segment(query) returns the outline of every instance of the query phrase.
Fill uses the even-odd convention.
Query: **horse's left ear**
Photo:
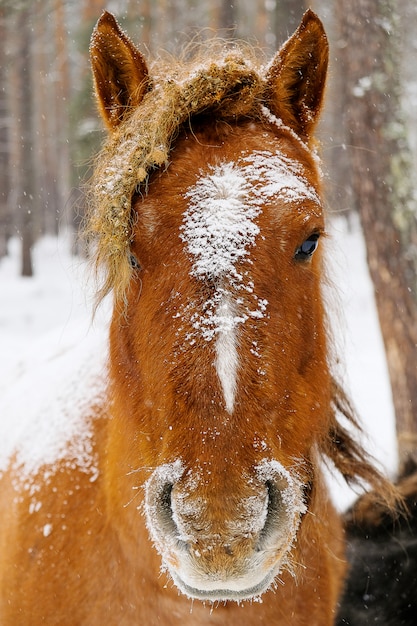
[[[322,105],[328,64],[328,41],[322,23],[313,11],[308,10],[304,15],[298,29],[287,41],[276,55],[269,68],[266,76],[267,88],[266,97],[267,103],[272,113],[297,132],[300,136],[308,138],[316,125]]]
[[[139,105],[150,86],[150,81],[146,63],[141,53],[133,44],[126,34],[122,31],[111,13],[104,11],[93,32],[90,45],[90,55],[96,95],[101,115],[109,129],[113,130],[129,115],[133,108]]]

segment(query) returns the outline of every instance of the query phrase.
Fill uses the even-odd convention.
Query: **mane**
[[[242,117],[262,117],[261,106],[265,83],[262,71],[256,67],[255,54],[248,62],[246,54],[234,44],[232,49],[210,52],[210,61],[204,65],[198,60],[153,66],[154,83],[140,105],[112,133],[96,161],[90,193],[90,211],[87,223],[86,233],[90,240],[95,241],[94,258],[96,268],[104,268],[105,275],[97,296],[99,301],[113,289],[115,301],[124,300],[132,270],[129,260],[129,247],[131,242],[133,222],[131,200],[135,191],[146,192],[146,184],[151,171],[167,164],[172,143],[182,124],[194,116],[210,110],[218,119],[236,119]],[[206,58],[209,50],[205,46]]]
[[[332,400],[330,410],[329,428],[324,439],[319,447],[321,455],[328,464],[331,471],[337,470],[342,476],[346,483],[352,487],[356,486],[366,491],[367,503],[395,518],[398,515],[405,514],[407,509],[403,496],[397,488],[378,468],[376,460],[370,456],[360,441],[364,434],[360,421],[353,406],[340,383],[333,376],[332,381]]]

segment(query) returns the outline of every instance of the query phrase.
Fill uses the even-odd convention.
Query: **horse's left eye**
[[[318,233],[314,233],[308,237],[296,251],[295,254],[295,260],[308,260],[313,254],[317,248],[318,245],[319,235]]]

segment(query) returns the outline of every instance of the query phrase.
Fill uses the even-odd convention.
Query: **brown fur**
[[[316,161],[309,148],[322,103],[328,45],[318,17],[308,11],[296,35],[285,45],[264,76],[237,57],[211,63],[183,82],[184,92],[174,84],[153,95],[144,61],[106,12],[99,22],[91,45],[99,105],[112,134],[98,165],[91,230],[97,234],[97,262],[106,266],[105,291],[113,287],[116,299],[110,334],[110,373],[107,399],[94,410],[94,445],[99,474],[95,483],[78,468],[60,464],[31,479],[42,508],[28,515],[32,491],[15,493],[19,468],[11,467],[2,478],[1,509],[0,623],[4,626],[49,625],[185,626],[194,624],[331,626],[345,571],[342,524],[331,503],[321,475],[321,457],[328,457],[348,480],[364,480],[376,487],[380,496],[389,500],[394,492],[368,461],[362,449],[340,425],[340,413],[356,426],[352,410],[332,377],[324,301],[320,292],[324,269],[320,248],[307,265],[294,262],[294,251],[311,233],[324,231],[322,208],[310,203],[266,203],[257,219],[262,236],[239,269],[250,273],[259,296],[268,301],[268,319],[247,323],[239,339],[239,390],[233,413],[226,411],[213,362],[213,345],[199,337],[193,347],[183,339],[194,329],[186,307],[191,303],[204,303],[213,291],[213,282],[192,277],[190,258],[179,235],[186,203],[184,197],[203,169],[222,161],[236,162],[243,151],[276,150],[298,163],[309,186],[320,194],[320,179]],[[256,482],[254,470],[266,457],[295,472],[304,489],[307,511],[301,515],[297,538],[275,583],[259,602],[226,602],[213,606],[183,597],[160,569],[160,558],[151,542],[140,510],[144,505],[143,485],[155,468],[181,458],[186,471],[173,487],[193,509],[189,524],[195,534],[188,539],[188,550],[201,551],[201,568],[208,576],[219,571],[235,574],[260,544],[255,531],[242,535],[227,530],[239,517],[239,505],[266,487]],[[122,70],[122,99],[115,104],[118,70],[109,58],[109,46]],[[199,477],[197,492],[185,490],[186,476],[198,467]],[[262,379],[258,374],[259,362],[251,350],[254,340],[266,356]],[[262,116],[262,103],[281,116],[281,125]],[[210,88],[197,93],[192,90],[207,78]],[[241,291],[241,300],[249,309],[251,294]],[[41,532],[47,523],[54,527],[50,537]],[[121,115],[118,106],[137,106]],[[310,80],[295,80],[304,69]],[[133,254],[141,270],[128,264]],[[133,140],[128,154],[121,144]],[[318,72],[307,70],[318,59]],[[162,123],[160,134],[155,135],[155,123]],[[181,328],[175,321],[182,310]],[[113,177],[112,166],[122,175]]]

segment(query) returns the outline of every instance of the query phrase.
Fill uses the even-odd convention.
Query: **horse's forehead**
[[[310,153],[287,140],[279,141],[273,133],[261,132],[249,137],[245,143],[245,134],[231,136],[230,141],[205,141],[198,137],[183,140],[174,152],[168,171],[160,172],[152,184],[149,196],[139,209],[139,231],[151,235],[150,241],[157,247],[169,237],[171,250],[176,249],[181,256],[185,253],[192,266],[193,278],[215,280],[227,275],[239,280],[239,265],[249,257],[251,249],[261,241],[259,230],[275,230],[279,237],[299,237],[302,230],[307,238],[310,221],[314,221],[316,230],[322,230],[322,209],[318,189],[317,168]],[[273,245],[280,245],[276,238]]]
[[[244,151],[234,160],[218,159],[217,163],[207,166],[200,171],[195,183],[187,188],[184,195],[186,202],[181,229],[181,237],[194,261],[193,272],[195,276],[217,278],[225,274],[234,275],[239,278],[235,265],[247,256],[249,248],[253,246],[259,232],[258,219],[266,204],[279,202],[281,210],[275,217],[285,214],[285,208],[295,203],[299,205],[307,200],[316,205],[320,202],[316,191],[306,178],[301,164],[280,152],[274,152],[267,150]],[[306,212],[303,219],[308,220],[310,213]]]
[[[205,218],[200,226],[209,229],[216,222],[219,230],[222,226],[225,233],[229,231],[234,222],[242,220],[245,225],[270,205],[274,207],[273,218],[285,217],[295,204],[305,208],[304,218],[308,221],[311,207],[316,215],[321,212],[317,184],[318,179],[315,159],[301,142],[280,140],[271,132],[233,133],[228,137],[217,140],[200,138],[184,141],[178,150],[174,151],[172,162],[168,169],[168,176],[163,172],[158,179],[157,191],[158,209],[165,205],[167,214],[175,213],[178,220],[182,220],[184,213],[187,222],[191,213]],[[174,201],[169,204],[165,203],[166,196]]]
[[[175,314],[177,332],[184,346],[195,345],[201,338],[213,346],[215,368],[222,388],[226,410],[233,412],[240,371],[238,348],[242,329],[267,319],[269,315],[269,301],[260,290],[253,272],[254,262],[253,251],[264,237],[262,224],[274,214],[282,214],[277,223],[296,207],[302,210],[301,222],[321,212],[319,195],[308,176],[306,165],[289,153],[272,146],[251,148],[239,146],[237,150],[208,150],[206,163],[181,179],[174,193],[179,200],[180,208],[177,218],[177,233],[174,237],[187,257],[190,277],[190,288]],[[172,176],[168,176],[172,184],[178,173],[174,167]],[[211,284],[209,292],[197,286]],[[187,162],[186,150],[183,159]]]

